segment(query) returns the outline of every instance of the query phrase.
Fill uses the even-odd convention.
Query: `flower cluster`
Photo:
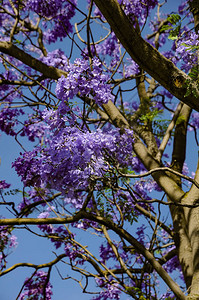
[[[105,62],[109,65],[109,68],[113,67],[113,69],[118,62],[119,62],[120,58],[120,46],[118,42],[118,40],[114,32],[112,32],[107,39],[106,39],[99,44],[94,45],[96,46],[91,45],[90,50],[94,58],[95,56],[99,57],[104,63],[105,61],[105,57],[107,60],[107,56],[110,57],[108,58],[110,59]],[[88,50],[86,47],[82,52],[82,56],[87,59],[88,59]],[[119,68],[116,73],[120,73],[121,72]]]
[[[12,234],[12,232],[8,226],[0,226],[0,270],[3,270],[6,266],[6,259],[9,254],[9,249],[14,248],[16,247],[18,243],[17,242],[17,238],[16,236]]]
[[[62,76],[58,81],[56,88],[56,93],[58,98],[64,101],[68,101],[68,99],[73,99],[77,94],[80,96],[85,96],[92,95],[93,99],[99,104],[107,103],[110,100],[114,99],[109,85],[107,83],[108,79],[109,79],[107,75],[103,73],[102,65],[98,59],[94,58],[90,67],[88,61],[81,59],[76,59],[74,64],[69,64],[65,69],[68,73],[67,77]]]
[[[50,66],[52,66],[56,68],[62,69],[66,71],[65,67],[69,66],[68,65],[68,59],[65,55],[63,51],[59,49],[56,49],[56,50],[49,52],[48,52],[47,56],[43,56],[41,59],[44,63]]]
[[[102,279],[100,279],[96,278],[96,282],[97,286],[102,287],[103,287],[103,289],[99,294],[98,296],[91,298],[94,300],[102,300],[113,299],[117,299],[119,300],[120,298],[121,291],[118,286],[118,283],[114,282],[116,283],[110,282],[112,283],[108,283]]]
[[[126,14],[127,15],[131,17],[133,21],[136,17],[139,21],[141,26],[143,24],[144,24],[150,10],[154,8],[158,3],[158,1],[156,0],[146,0],[142,1],[136,0],[119,0],[120,5],[122,5]]]
[[[21,130],[20,136],[27,136],[30,142],[35,142],[35,139],[39,139],[37,140],[41,141],[42,137],[46,134],[48,127],[44,122],[42,122],[39,116],[30,115],[28,120],[26,120],[24,121],[24,125]]]
[[[128,56],[122,65],[123,66],[119,66],[120,64],[121,55],[120,50],[120,45],[116,36],[113,32],[112,32],[108,38],[103,41],[99,44],[94,45],[96,46],[91,45],[90,50],[92,54],[93,57],[100,57],[101,61],[106,65],[108,70],[115,69],[116,65],[118,65],[117,71],[116,75],[118,76],[119,75],[127,77],[137,74],[139,71],[139,66],[129,57]],[[82,56],[86,59],[88,59],[88,50],[86,47],[82,52]]]
[[[133,160],[132,147],[133,138],[131,133],[120,135],[119,130],[113,130],[108,133],[104,133],[99,130],[95,132],[83,131],[75,127],[66,127],[57,132],[48,139],[47,143],[43,148],[39,147],[36,148],[32,151],[26,152],[13,163],[13,166],[26,186],[32,185],[36,185],[40,186],[43,182],[49,187],[63,192],[64,194],[72,188],[75,190],[78,189],[82,190],[86,189],[92,176],[97,176],[101,177],[108,169],[105,157],[105,151],[123,165],[126,163],[125,158],[128,162]]]
[[[7,108],[3,108],[0,112],[0,130],[4,132],[8,135],[9,135],[13,136],[17,134],[16,133],[15,129],[17,124],[18,124],[18,117],[24,113],[22,109],[16,109],[18,108],[13,109],[6,107]]]
[[[75,8],[77,4],[77,0],[71,0],[70,2],[61,0],[54,0],[50,2],[50,6],[48,0],[42,1],[44,0],[26,0],[26,9],[36,12],[40,16],[44,17],[45,21],[43,21],[43,25],[45,29],[46,29],[44,33],[44,37],[49,43],[56,42],[59,37],[61,39],[67,36],[67,34],[72,32],[72,26],[70,22],[72,18],[75,14]],[[47,22],[49,18],[50,22]]]
[[[5,180],[0,180],[0,190],[3,189],[11,187],[10,186],[10,184],[6,183]]]
[[[185,69],[185,72],[189,72],[192,67],[197,64],[198,57],[197,55],[197,51],[196,51],[199,47],[199,43],[198,34],[195,33],[191,31],[187,33],[187,37],[186,37],[182,40],[181,40],[177,43],[176,54],[182,65],[181,66],[184,71]]]
[[[5,11],[4,10],[0,12],[0,37],[1,41],[9,41],[9,34],[8,34],[10,29],[11,29],[14,24],[14,19],[11,17],[12,13],[12,9],[10,5],[9,1],[5,0],[3,4]],[[6,13],[6,11],[8,12],[10,13]]]
[[[44,188],[46,187],[41,186],[38,190],[32,187],[27,190],[26,189],[26,193],[24,193],[22,203],[21,201],[18,205],[18,208],[22,214],[26,215],[31,212],[30,211],[25,209],[27,208],[27,206],[37,202],[42,202],[42,206],[46,207],[46,203],[43,201],[44,197],[50,196],[49,193],[48,189]]]
[[[137,240],[142,244],[145,245],[146,243],[146,231],[145,233],[146,229],[146,226],[143,224],[137,228],[136,232],[137,236]]]
[[[193,128],[198,129],[199,127],[199,113],[197,112],[193,112],[191,116],[191,121],[190,122],[191,126],[189,130],[193,130]]]
[[[58,0],[59,1],[52,0],[49,6],[49,1],[47,0],[42,1],[40,0],[27,0],[26,3],[27,9],[31,10],[37,13],[38,14],[49,18],[54,16],[61,10],[62,6],[62,1]]]
[[[139,21],[141,26],[144,23],[148,15],[149,11],[155,7],[158,3],[158,0],[145,0],[141,1],[137,0],[118,0],[119,3],[122,7],[127,15],[134,20],[135,20],[136,17]],[[97,7],[95,7],[94,11],[94,15],[103,18],[102,14],[101,13]],[[87,1],[90,5],[91,0],[87,0]]]
[[[21,20],[25,19],[25,23],[21,26],[17,26],[19,30],[16,30],[16,35],[18,34],[20,40],[24,38],[20,33],[22,27],[27,28],[25,30],[36,23],[38,19],[38,15],[42,19],[41,24],[42,29],[44,29],[44,40],[49,43],[53,43],[57,41],[57,38],[61,40],[73,31],[73,25],[71,24],[71,20],[74,16],[76,11],[77,0],[73,0],[69,1],[65,0],[52,0],[49,4],[49,0],[27,0],[20,4],[20,16]],[[14,3],[11,4],[10,2],[5,0],[4,3],[4,7],[5,11],[1,9],[0,16],[0,32],[1,40],[9,41],[9,32],[11,31],[15,21],[13,17],[13,5],[17,10],[18,4]],[[30,38],[32,36],[32,32],[30,30],[29,34]],[[28,14],[29,16],[31,11],[31,17],[27,17]],[[33,16],[32,12],[37,14]]]
[[[52,298],[52,286],[48,279],[48,275],[46,272],[42,271],[37,271],[34,275],[33,277],[29,278],[26,279],[24,286],[24,292],[20,294],[19,299],[20,300],[30,299],[39,300],[45,299],[47,300],[51,300]]]

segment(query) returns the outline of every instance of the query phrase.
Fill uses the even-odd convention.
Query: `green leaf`
[[[169,22],[170,24],[163,25],[160,31],[160,32],[169,31],[169,34],[168,39],[172,40],[176,40],[178,38],[179,32],[181,28],[181,17],[177,14],[172,14],[167,17],[168,24]]]
[[[181,19],[180,15],[176,14],[172,14],[167,17],[167,21],[174,25],[176,25]]]
[[[189,73],[189,76],[194,80],[196,80],[198,78],[199,72],[198,66],[194,66]]]
[[[15,44],[19,44],[20,46],[21,42],[20,40],[15,40],[14,42]]]
[[[171,25],[163,25],[160,30],[160,32],[163,32],[173,28]]]
[[[172,40],[176,40],[178,37],[181,26],[181,24],[179,24],[175,29],[170,31],[168,38],[168,39]]]

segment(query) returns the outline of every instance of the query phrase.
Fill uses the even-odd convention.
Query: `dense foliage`
[[[12,183],[1,176],[0,181],[0,193],[2,210],[0,224],[0,276],[6,276],[23,266],[32,270],[32,275],[24,279],[24,283],[16,299],[53,299],[53,283],[50,276],[57,270],[61,280],[65,277],[77,281],[89,300],[119,299],[125,296],[134,299],[199,299],[199,222],[199,163],[192,161],[198,145],[197,132],[199,125],[198,57],[199,45],[199,1],[175,1],[176,8],[170,0],[163,2],[156,0],[90,0],[86,1],[68,0],[0,0],[0,7],[0,105],[0,131],[13,139],[13,146],[18,145],[21,149],[12,165],[12,169],[21,180],[23,188],[13,189]],[[54,259],[39,265],[24,261],[9,265],[9,256],[17,244],[17,233],[21,227],[32,236],[45,239],[52,243]],[[192,144],[186,161],[187,135]]]

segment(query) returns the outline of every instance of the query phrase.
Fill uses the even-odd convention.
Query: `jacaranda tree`
[[[168,3],[156,0],[50,0],[0,0],[0,130],[13,138],[13,148],[16,143],[21,146],[21,152],[11,166],[23,183],[23,189],[12,190],[12,183],[1,177],[0,185],[1,207],[6,213],[0,219],[0,276],[7,276],[21,267],[31,269],[33,275],[24,279],[24,283],[16,299],[52,299],[53,291],[51,276],[57,269],[61,280],[65,275],[58,270],[63,263],[66,274],[73,272],[72,278],[79,282],[83,292],[88,294],[88,299],[118,299],[125,294],[132,299],[199,299],[199,163],[195,161],[189,166],[190,159],[198,149],[197,130],[199,126],[199,34],[199,1],[172,1],[180,6],[166,14]],[[10,249],[16,246],[17,230],[22,227],[31,235],[50,240],[54,248],[54,259],[37,265],[29,261],[18,261],[12,266],[8,265]],[[185,163],[187,134],[192,134],[190,150]],[[30,150],[25,149],[28,141]],[[82,232],[86,238],[80,239]]]

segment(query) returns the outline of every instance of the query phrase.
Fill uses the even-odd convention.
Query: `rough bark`
[[[186,298],[178,285],[168,274],[161,265],[149,251],[128,232],[122,228],[117,226],[113,221],[84,211],[79,211],[74,217],[58,218],[34,219],[28,218],[18,219],[14,219],[0,220],[0,225],[6,224],[7,225],[16,224],[20,225],[21,224],[27,224],[25,225],[32,224],[67,224],[72,223],[81,219],[86,219],[95,221],[98,223],[106,226],[121,237],[128,241],[132,245],[133,245],[137,252],[143,255],[152,266],[171,289],[179,300],[185,300]]]
[[[16,46],[11,43],[2,41],[0,41],[0,52],[7,54],[15,58],[34,69],[35,70],[41,73],[47,78],[58,79],[62,75],[67,76],[67,73],[61,70],[51,66],[48,66],[39,60],[33,57]]]
[[[175,132],[173,158],[174,169],[181,172],[185,158],[186,148],[186,138],[187,124],[190,113],[190,107],[198,110],[198,104],[194,95],[185,96],[186,89],[185,84],[188,78],[186,74],[182,72],[177,68],[168,60],[164,57],[154,48],[141,38],[127,18],[116,0],[95,0],[96,4],[112,28],[118,38],[132,58],[142,68],[175,96],[188,105],[183,107],[182,111],[179,117]],[[176,233],[176,243],[178,250],[180,262],[181,263],[186,283],[190,293],[187,299],[199,299],[199,235],[199,209],[193,208],[178,209],[180,208],[172,206],[171,211],[172,216]],[[171,200],[181,201],[187,204],[194,204],[199,198],[199,191],[195,186],[191,188],[188,194],[184,196],[182,201],[182,190],[174,186],[169,194],[168,188],[164,189]],[[149,170],[157,167],[155,161],[146,156],[146,152],[143,145],[137,142],[134,147],[135,151],[147,168]],[[163,183],[161,180],[166,176],[162,174],[156,174],[155,179],[161,186],[168,187],[169,179]],[[195,27],[197,30],[198,22],[198,8],[194,6],[195,1],[193,1],[192,7],[195,23]],[[181,187],[181,182],[176,176],[172,176],[177,185]],[[175,82],[176,78],[182,82],[181,87],[176,87]],[[197,90],[193,83],[192,89]],[[178,197],[175,196],[178,189]],[[197,182],[197,174],[195,179]]]
[[[199,212],[199,207],[194,207],[196,208],[184,208],[184,213],[187,226],[187,229],[190,242],[192,251],[192,252],[193,273],[190,291],[190,296],[197,297],[192,299],[199,299]],[[187,203],[191,204],[195,204],[199,202],[199,189],[192,186],[190,190],[185,196],[182,200],[183,204]],[[197,171],[196,172],[195,179],[198,183],[199,179],[199,163],[198,161]]]
[[[170,206],[171,215],[173,220],[173,224],[175,235],[175,241],[178,252],[179,259],[182,269],[187,288],[188,290],[191,285],[193,273],[192,250],[187,228],[187,223],[185,219],[183,207],[180,208],[175,206]],[[172,168],[176,171],[182,173],[183,165],[185,161],[186,153],[186,149],[187,127],[191,111],[190,107],[184,104],[178,117],[176,124],[174,136],[174,141],[172,157]],[[181,178],[172,174],[171,176],[180,187],[181,185]]]
[[[135,62],[144,70],[149,74],[156,80],[164,87],[176,97],[184,103],[198,111],[199,111],[199,92],[194,82],[191,82],[190,89],[195,91],[196,97],[192,95],[185,96],[187,88],[186,87],[186,82],[190,79],[189,76],[180,70],[169,60],[162,55],[152,46],[143,39],[137,32],[134,28],[130,21],[123,11],[119,4],[117,0],[93,0],[98,7],[104,16],[119,40],[124,47]],[[176,86],[176,80],[182,84]]]
[[[199,4],[198,0],[191,0],[193,1],[189,1],[190,9],[193,15],[194,19],[195,28],[195,32],[198,33],[199,27]]]
[[[186,128],[189,117],[191,107],[199,111],[199,93],[193,82],[191,86],[197,94],[197,98],[191,95],[185,97],[186,89],[186,81],[189,77],[183,72],[174,66],[174,64],[163,56],[140,36],[133,27],[129,20],[125,15],[116,0],[95,0],[95,2],[130,55],[137,63],[155,79],[175,96],[183,102],[187,104],[183,108],[178,120],[175,132],[173,158],[174,169],[181,172],[185,158],[186,148]],[[176,234],[176,244],[180,261],[188,288],[191,287],[188,299],[199,299],[199,217],[199,208],[180,208],[177,206],[171,206],[171,212],[173,219],[174,227]],[[60,224],[73,222],[81,218],[87,218],[103,224],[122,236],[137,248],[138,252],[143,254],[174,292],[179,299],[185,299],[185,297],[178,287],[155,259],[151,253],[137,244],[135,239],[121,228],[116,228],[114,224],[99,217],[80,211],[75,217],[65,219],[61,218],[51,219],[14,219],[0,220],[0,225],[43,224]],[[170,200],[177,203],[192,204],[199,200],[199,191],[194,185],[186,195],[181,188],[181,183],[178,176],[172,176],[164,171],[160,171],[153,174],[154,178],[160,186],[167,194]],[[0,51],[13,57],[41,73],[47,78],[51,78],[56,80],[63,75],[67,76],[66,72],[46,65],[37,59],[26,53],[12,44],[7,42],[0,42]],[[160,167],[160,163],[153,157],[157,149],[150,151],[150,145],[146,148],[143,142],[135,136],[134,151],[145,166],[149,170]],[[121,129],[130,127],[128,122],[113,103],[110,101],[102,107],[113,124]],[[146,91],[142,82],[138,89],[140,99],[144,99],[143,95]],[[199,169],[196,174],[195,180],[199,183]],[[176,79],[182,83],[180,87],[175,85]],[[138,135],[146,141],[142,133],[137,130]]]

